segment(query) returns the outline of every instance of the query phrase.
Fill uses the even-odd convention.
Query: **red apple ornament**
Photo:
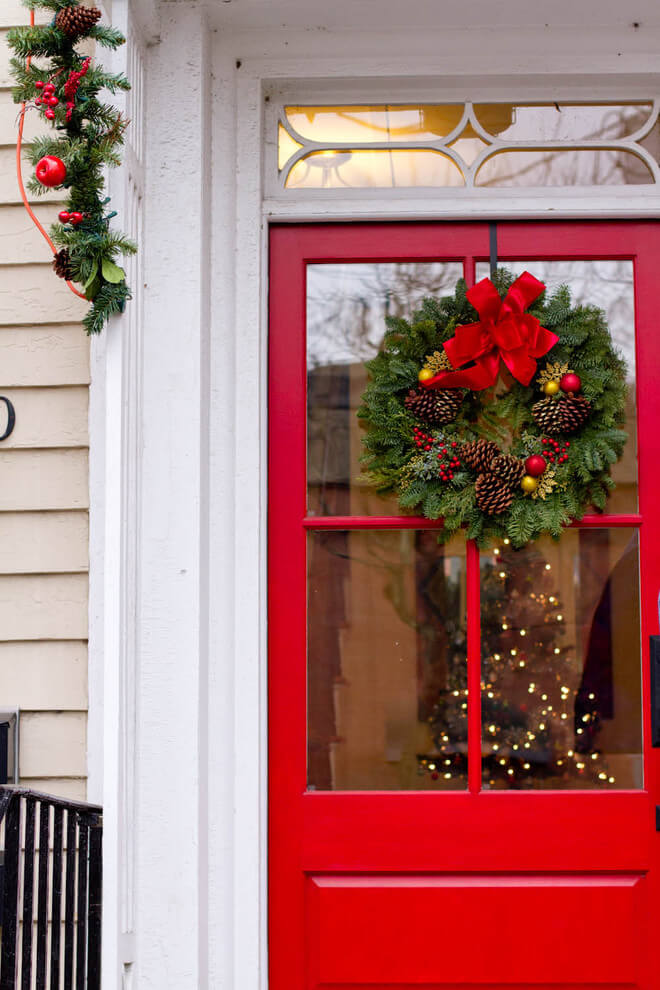
[[[581,389],[581,379],[576,373],[568,373],[563,375],[560,381],[560,387],[563,392],[568,393],[570,392],[575,393]]]
[[[542,475],[546,469],[547,463],[544,457],[540,455],[532,455],[525,460],[525,467],[526,473],[536,478]]]
[[[35,172],[37,180],[43,185],[47,187],[55,187],[61,185],[66,178],[66,167],[63,161],[57,157],[52,155],[48,155],[40,159],[36,167]]]

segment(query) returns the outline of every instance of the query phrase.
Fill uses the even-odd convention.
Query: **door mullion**
[[[481,766],[481,632],[480,589],[480,557],[476,541],[468,540],[466,547],[466,589],[467,623],[468,744],[468,788],[471,793],[478,793],[481,789],[482,771]]]

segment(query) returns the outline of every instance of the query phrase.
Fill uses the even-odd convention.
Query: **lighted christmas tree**
[[[616,784],[598,748],[599,700],[593,691],[584,690],[583,665],[574,645],[565,641],[566,620],[550,562],[533,545],[522,551],[513,551],[507,541],[481,560],[482,681],[481,686],[483,787],[488,788],[593,788]],[[446,647],[446,679],[427,718],[433,742],[429,752],[418,755],[419,772],[448,782],[467,775],[467,669],[464,646],[457,640]]]

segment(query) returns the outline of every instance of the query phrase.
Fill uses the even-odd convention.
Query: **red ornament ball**
[[[48,103],[50,107],[54,107],[58,105],[59,101],[58,97],[54,96],[49,96]]]
[[[72,224],[76,225],[82,222],[84,218],[83,213],[76,211],[70,213],[69,220]]]
[[[55,112],[54,110],[50,108],[46,110],[44,115],[47,119],[52,120],[55,118]]]
[[[533,477],[538,477],[542,475],[546,469],[548,463],[542,455],[532,455],[525,460],[525,472]]]
[[[63,223],[68,223],[70,220],[70,213],[65,210],[59,212],[58,219]]]
[[[52,155],[42,157],[37,164],[35,171],[37,180],[43,185],[47,187],[55,187],[60,185],[66,180],[66,167],[63,161],[57,157]]]
[[[581,379],[576,373],[568,373],[563,375],[560,381],[560,387],[562,391],[566,393],[573,392],[573,393],[578,392],[581,388]]]
[[[39,80],[35,82],[35,88],[40,89],[40,90],[44,88],[45,83]]]

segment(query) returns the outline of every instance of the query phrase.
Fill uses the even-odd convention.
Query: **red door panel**
[[[533,875],[485,876],[309,877],[307,887],[310,987],[383,986],[449,986],[505,984],[517,986],[543,983],[564,986],[568,978],[576,986],[637,985],[642,947],[639,920],[646,908],[644,881],[636,876],[541,876]],[[481,933],[479,951],[474,947],[475,932]]]
[[[643,737],[643,785],[637,790],[489,790],[482,785],[480,581],[479,552],[469,543],[466,551],[468,780],[463,792],[311,790],[307,786],[307,541],[309,533],[433,529],[432,522],[397,516],[307,516],[307,373],[305,340],[308,264],[459,261],[470,284],[480,262],[489,261],[488,224],[343,224],[276,227],[271,230],[269,386],[269,956],[270,990],[414,990],[456,990],[467,987],[512,990],[660,989],[660,973],[652,934],[659,924],[658,837],[655,827],[660,756],[650,745],[648,636],[657,632],[656,596],[660,587],[660,517],[655,508],[660,477],[660,389],[656,386],[660,358],[655,283],[660,260],[660,225],[648,222],[498,223],[498,261],[629,259],[634,269],[639,512],[585,517],[579,529],[628,527],[639,538]]]

